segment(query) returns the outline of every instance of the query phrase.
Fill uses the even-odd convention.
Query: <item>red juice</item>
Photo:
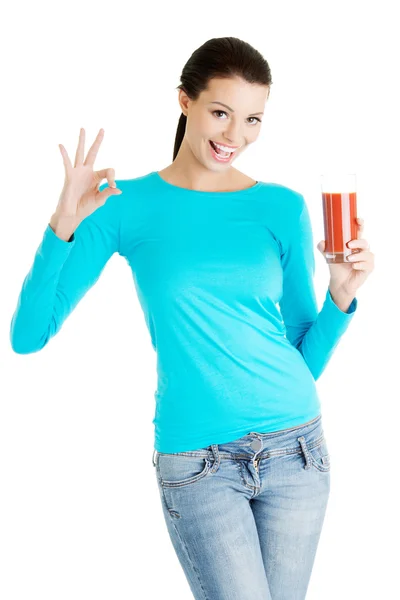
[[[357,206],[356,191],[350,192],[331,192],[323,191],[322,196],[324,225],[325,241],[325,257],[327,263],[340,263],[347,262],[347,256],[355,251],[345,246],[349,241],[357,238],[358,227],[357,226]]]

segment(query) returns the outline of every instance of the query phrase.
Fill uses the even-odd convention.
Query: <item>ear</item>
[[[190,100],[184,89],[181,88],[179,89],[178,100],[181,110],[181,111],[186,117],[188,114],[188,107]]]

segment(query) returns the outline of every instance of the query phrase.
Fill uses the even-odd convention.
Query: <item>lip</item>
[[[211,141],[214,143],[230,148],[233,150],[240,148],[240,146],[232,146],[227,144],[223,142],[218,142],[214,140],[208,140]]]
[[[218,162],[222,164],[228,164],[232,162],[234,155],[235,157],[235,152],[231,152],[227,157],[223,158],[219,156],[213,148],[213,146],[210,142],[212,141],[210,140],[208,145],[211,156],[213,160]]]

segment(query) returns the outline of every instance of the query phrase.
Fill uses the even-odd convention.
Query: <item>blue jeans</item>
[[[160,453],[153,450],[153,459],[165,520],[172,543],[192,592],[195,600],[305,600],[326,510],[330,488],[330,459],[319,415],[308,423],[271,433],[251,432],[241,438],[228,443],[212,445],[192,451],[173,453]]]

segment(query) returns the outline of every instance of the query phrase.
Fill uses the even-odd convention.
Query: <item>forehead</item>
[[[209,81],[208,88],[201,93],[202,99],[205,103],[219,101],[228,105],[234,110],[238,109],[242,107],[245,109],[263,110],[266,101],[269,93],[269,89],[267,85],[252,84],[237,77],[227,79],[221,78],[213,78]]]

